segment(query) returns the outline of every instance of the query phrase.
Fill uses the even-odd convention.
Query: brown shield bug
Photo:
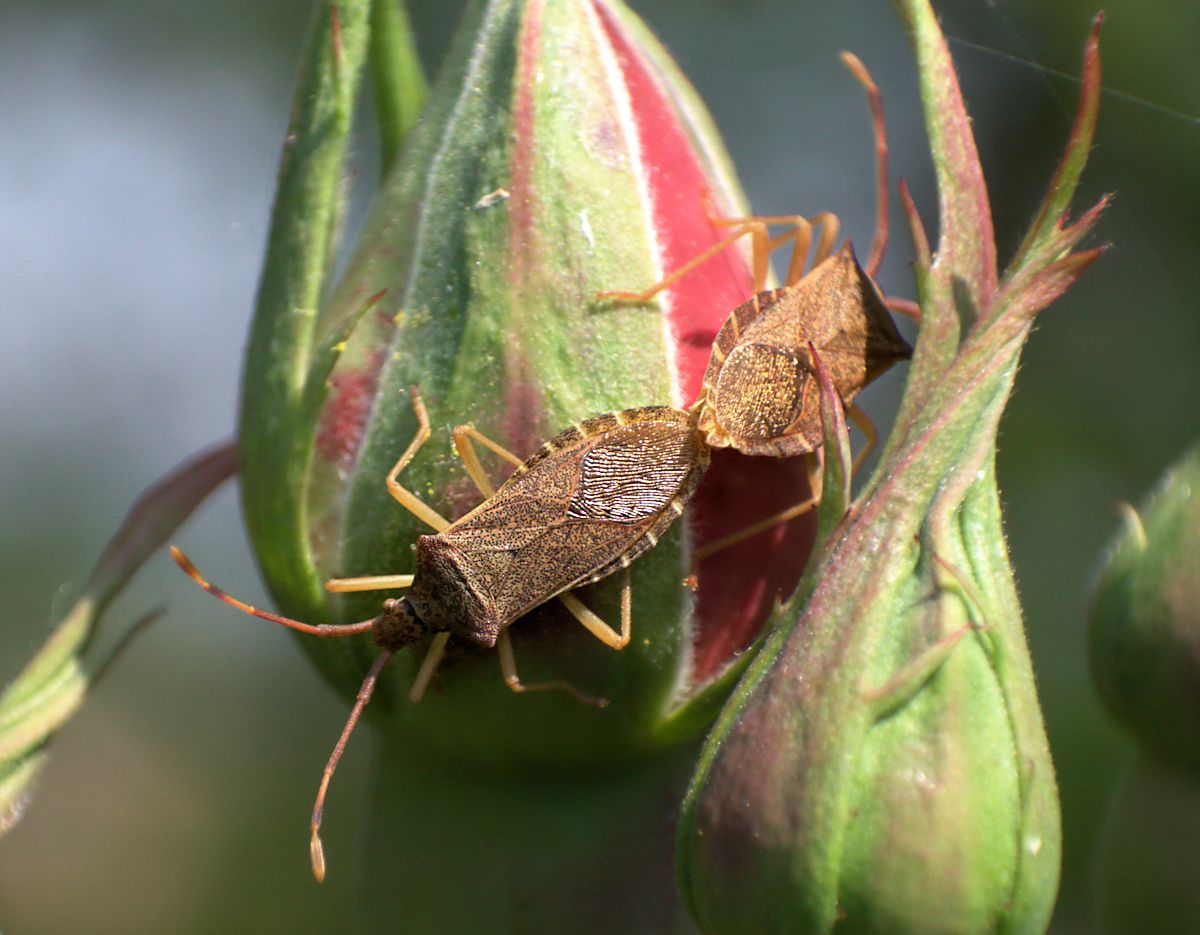
[[[591,633],[611,648],[622,649],[631,639],[631,601],[628,573],[622,591],[620,631],[615,630],[568,592],[621,570],[654,545],[684,509],[708,466],[711,447],[731,446],[746,453],[785,456],[814,452],[821,442],[812,344],[846,403],[893,362],[911,355],[873,282],[886,242],[886,152],[877,90],[856,58],[847,60],[872,97],[880,177],[880,218],[867,271],[860,267],[849,244],[832,254],[839,226],[835,216],[758,218],[730,221],[735,233],[643,293],[606,293],[602,296],[642,302],[742,236],[753,236],[756,295],[733,312],[717,336],[700,397],[688,411],[660,405],[629,409],[584,420],[554,437],[524,462],[468,425],[456,428],[453,436],[468,473],[487,499],[458,520],[449,522],[399,482],[399,476],[432,433],[419,393],[412,393],[419,431],[385,479],[391,497],[437,531],[419,538],[413,574],[333,579],[325,587],[340,592],[409,588],[405,597],[387,599],[376,617],[349,625],[313,625],[255,608],[207,582],[179,549],[171,548],[176,562],[205,590],[242,611],[318,637],[340,637],[371,633],[382,650],[365,678],[347,722],[325,768],[312,814],[310,847],[314,876],[324,879],[325,863],[319,832],[326,792],[336,765],[387,661],[400,649],[429,639],[430,644],[409,696],[415,702],[425,692],[451,637],[498,651],[505,683],[515,691],[562,688],[584,702],[603,704],[562,681],[525,685],[518,678],[508,627],[527,612],[556,596]],[[812,507],[814,498],[698,550],[693,561]],[[795,242],[785,286],[764,291],[769,251],[790,240]],[[517,467],[494,492],[472,443],[477,441]],[[815,226],[821,228],[810,273],[803,273]],[[770,239],[767,224],[788,223],[793,230]]]
[[[170,549],[177,564],[204,589],[241,611],[320,637],[339,637],[371,633],[382,650],[364,680],[346,726],[326,766],[312,813],[310,847],[314,876],[324,879],[325,863],[319,832],[327,787],[350,734],[372,693],[381,670],[396,651],[431,637],[430,646],[409,696],[415,701],[424,693],[451,636],[485,648],[497,647],[506,684],[515,691],[557,688],[569,691],[582,701],[600,704],[563,681],[524,685],[518,677],[507,627],[524,614],[556,595],[589,631],[611,648],[622,649],[631,637],[631,601],[628,575],[623,590],[619,633],[567,592],[629,567],[633,560],[652,547],[683,510],[708,465],[710,455],[693,413],[662,406],[635,408],[584,420],[552,438],[524,463],[468,425],[455,429],[455,440],[469,473],[488,499],[452,524],[399,483],[398,476],[431,434],[425,407],[416,391],[412,393],[419,431],[387,477],[388,491],[399,503],[439,531],[418,538],[414,574],[329,580],[325,586],[334,592],[409,588],[406,597],[385,600],[381,613],[368,620],[346,625],[313,625],[255,608],[207,582],[178,548]],[[494,494],[471,443],[471,438],[519,465]]]
[[[811,348],[816,348],[849,415],[868,440],[853,464],[856,472],[878,441],[874,424],[854,402],[857,393],[896,362],[911,357],[913,350],[897,329],[887,308],[917,315],[911,303],[885,300],[874,281],[885,252],[888,236],[887,146],[880,92],[860,60],[847,51],[841,59],[866,90],[872,112],[877,164],[877,220],[873,246],[866,268],[860,265],[849,240],[834,252],[841,222],[828,211],[809,218],[788,215],[716,220],[734,232],[643,292],[603,292],[598,298],[643,303],[744,236],[749,236],[756,294],[732,312],[715,337],[701,392],[692,409],[709,446],[732,447],[744,454],[786,457],[815,453],[821,444],[820,401]],[[693,567],[706,556],[811,509],[819,499],[819,461],[810,462],[809,485],[814,495],[784,511],[699,548],[693,555]],[[770,252],[790,241],[793,247],[783,287],[765,290]],[[787,225],[790,229],[772,238],[770,225]]]

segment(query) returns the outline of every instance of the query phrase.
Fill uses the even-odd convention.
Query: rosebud
[[[618,305],[594,300],[600,290],[652,282],[726,234],[711,217],[745,213],[719,145],[693,92],[623,6],[598,2],[491,2],[470,12],[420,121],[378,196],[342,282],[316,315],[317,353],[311,353],[307,394],[323,396],[308,420],[286,426],[286,445],[308,438],[297,455],[306,472],[281,486],[274,446],[262,443],[263,429],[278,418],[268,379],[297,362],[271,358],[295,350],[266,339],[253,348],[246,372],[245,473],[247,515],[271,591],[288,615],[315,621],[371,617],[382,594],[332,600],[319,587],[327,577],[395,573],[412,569],[415,538],[431,530],[388,497],[383,478],[416,431],[408,389],[419,385],[430,414],[434,436],[404,473],[403,482],[451,520],[480,501],[450,446],[448,427],[468,421],[522,457],[571,422],[609,410],[658,401],[684,406],[695,399],[714,333],[751,287],[742,254],[733,249],[687,276],[650,305]],[[686,522],[634,566],[634,642],[622,653],[607,652],[553,605],[513,632],[524,678],[558,677],[642,712],[635,718],[596,718],[567,699],[521,700],[504,690],[492,656],[460,660],[444,671],[445,693],[430,698],[415,725],[433,744],[508,759],[524,746],[535,756],[606,758],[606,741],[640,747],[665,713],[697,687],[695,658],[708,661],[695,620],[712,618],[679,583],[688,572]],[[752,556],[754,604],[741,612],[740,635],[725,648],[726,660],[753,637],[775,593],[791,587],[799,572],[788,563],[783,579],[768,563]],[[346,691],[356,686],[375,652],[369,641],[337,646],[307,640],[304,645]],[[765,468],[784,505],[799,499],[796,465],[780,463]],[[523,728],[508,744],[477,727],[480,707]],[[407,686],[420,659],[404,658],[389,666],[388,682]],[[615,588],[586,598],[608,620],[619,616]],[[699,600],[715,603],[729,598],[702,578]],[[565,729],[563,743],[547,745],[541,731]],[[725,666],[719,661],[697,675],[709,679]],[[507,467],[495,463],[492,478],[502,479]]]
[[[1109,713],[1131,733],[1145,752],[1200,779],[1200,564],[1200,446],[1195,446],[1168,471],[1156,490],[1138,512],[1124,505],[1125,524],[1113,540],[1095,585],[1089,613],[1089,655],[1094,683]]]
[[[1096,257],[1099,251],[1069,252],[1095,221],[1098,208],[1067,228],[1061,223],[1091,141],[1100,84],[1095,30],[1088,47],[1080,111],[1065,156],[1038,218],[1003,280],[998,276],[987,193],[949,54],[928,3],[912,0],[899,4],[913,32],[941,201],[936,263],[911,203],[921,323],[905,398],[877,470],[851,507],[828,496],[820,511],[824,539],[796,599],[778,610],[770,633],[708,738],[680,820],[678,861],[686,898],[704,932],[838,932],[1041,931],[1047,926],[1057,885],[1061,835],[1055,782],[1001,526],[994,468],[996,430],[1034,315],[1061,294]],[[838,419],[825,415],[826,490],[843,490],[847,458]]]
[[[1089,659],[1093,681],[1109,714],[1131,735],[1139,749],[1107,805],[1104,829],[1097,851],[1097,916],[1102,932],[1200,931],[1200,870],[1195,843],[1200,832],[1200,619],[1200,445],[1194,445],[1167,472],[1139,509],[1121,504],[1122,527],[1113,538],[1094,584],[1089,609]]]
[[[315,622],[373,617],[383,593],[334,598],[321,589],[326,578],[410,572],[416,536],[432,531],[388,496],[383,479],[417,431],[408,391],[416,385],[428,407],[433,434],[400,480],[451,520],[481,500],[450,445],[449,427],[467,422],[523,458],[563,427],[601,412],[652,403],[688,406],[698,394],[713,335],[752,287],[743,254],[733,248],[682,279],[650,304],[597,302],[601,290],[652,283],[726,234],[712,217],[745,214],[718,141],[698,101],[662,51],[622,5],[604,2],[495,2],[472,7],[422,115],[377,198],[340,283],[316,315],[314,346],[302,355],[268,336],[291,321],[293,309],[267,309],[246,370],[243,467],[248,521],[270,590],[288,615]],[[707,685],[754,636],[778,592],[790,590],[800,572],[793,562],[763,557],[764,541],[726,562],[723,589],[702,570],[698,597],[679,585],[688,572],[689,523],[684,521],[633,566],[633,642],[619,654],[606,650],[553,603],[512,629],[518,663],[525,680],[566,679],[586,693],[605,696],[622,715],[601,717],[559,692],[532,700],[505,690],[493,655],[474,653],[451,661],[408,729],[460,758],[600,761],[659,743],[652,735],[679,737],[705,723],[682,714],[682,702]],[[370,640],[307,641],[303,645],[349,695],[376,653]],[[767,458],[754,472],[777,501],[754,504],[765,516],[804,497],[801,466]],[[283,425],[268,385],[274,374],[308,365],[302,396],[319,401]],[[403,653],[388,667],[377,709],[412,683],[419,656]],[[617,588],[604,584],[583,599],[609,622],[619,618]],[[708,633],[727,640],[716,660],[705,646]],[[510,469],[497,459],[488,466],[497,484]],[[504,739],[481,724],[512,724]],[[294,452],[286,465],[278,465],[280,444]],[[706,514],[703,530],[724,531]],[[739,523],[755,516],[739,503]],[[713,484],[731,468],[717,464]]]
[[[440,514],[456,519],[481,499],[453,452],[448,429],[466,422],[523,458],[564,427],[606,411],[651,404],[690,405],[699,393],[713,338],[730,311],[749,296],[753,282],[742,250],[726,249],[646,304],[597,301],[597,292],[651,285],[728,234],[713,218],[747,213],[706,114],[665,53],[621,4],[607,0],[496,1],[472,5],[419,121],[387,175],[339,283],[325,302],[318,288],[274,300],[265,282],[247,359],[242,423],[244,499],[254,550],[281,611],[311,623],[372,618],[388,593],[332,597],[321,586],[327,578],[411,572],[417,536],[431,530],[387,495],[384,478],[417,431],[409,390],[420,387],[433,432],[400,480]],[[593,874],[633,863],[653,895],[643,903],[669,915],[669,861],[659,751],[706,727],[729,684],[730,661],[753,640],[780,592],[789,592],[801,573],[793,554],[812,537],[803,520],[739,544],[700,568],[698,593],[683,587],[693,546],[805,499],[805,465],[776,459],[717,458],[695,500],[699,522],[686,515],[633,567],[632,642],[618,654],[598,643],[553,601],[511,627],[517,665],[525,682],[561,680],[611,703],[602,713],[560,691],[516,696],[503,685],[495,654],[455,646],[421,705],[404,701],[420,659],[403,651],[389,664],[367,714],[376,721],[383,760],[373,815],[372,875],[408,882],[400,912],[411,929],[477,930],[518,887],[537,883],[536,916],[523,912],[520,925],[551,931],[558,903],[574,908]],[[378,651],[367,637],[325,642],[302,636],[302,644],[346,696],[352,698]],[[302,119],[321,94],[342,95],[364,46],[340,3],[343,51],[302,84],[297,112]],[[566,822],[571,839],[594,841],[585,865],[548,864]],[[617,589],[604,582],[579,596],[612,624],[620,617]],[[294,124],[292,138],[319,142],[346,117],[339,104],[337,119]],[[666,926],[598,915],[589,924],[597,931]],[[488,847],[446,848],[453,829],[465,828]],[[484,451],[485,467],[497,483],[510,468]],[[532,763],[544,781],[514,783],[511,776]],[[621,782],[594,782],[596,770],[621,767]],[[455,900],[463,878],[474,879],[471,901]],[[302,144],[283,166],[284,177],[308,151]],[[276,242],[301,250],[310,242],[297,236]],[[330,226],[324,222],[299,229],[315,237]],[[739,489],[715,510],[724,487]]]

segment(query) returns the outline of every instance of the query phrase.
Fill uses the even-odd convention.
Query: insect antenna
[[[313,874],[318,882],[324,881],[326,866],[323,847],[319,833],[326,796],[331,779],[354,729],[377,684],[380,673],[395,653],[395,648],[385,648],[375,660],[363,681],[348,719],[324,769],[314,805],[310,826],[310,856]],[[174,545],[169,549],[172,557],[182,570],[207,592],[233,607],[248,614],[281,624],[304,633],[324,637],[342,637],[371,632],[390,619],[387,609],[381,616],[357,623],[342,625],[312,625],[257,608],[231,596],[205,579],[186,555]]]
[[[384,650],[373,663],[360,688],[350,715],[325,767],[314,804],[310,826],[310,856],[312,871],[317,882],[323,882],[326,871],[325,857],[319,831],[323,816],[324,802],[332,776],[363,710],[371,698],[380,673],[394,654],[395,650]]]
[[[189,558],[178,547],[170,546],[170,554],[179,567],[201,587],[210,594],[244,613],[277,623],[304,633],[321,637],[336,637],[349,636],[371,632],[375,627],[377,618],[350,624],[339,625],[333,624],[310,624],[257,608],[230,595],[203,578]]]
[[[877,219],[872,249],[864,268],[868,275],[874,280],[882,263],[889,237],[889,210],[888,175],[889,153],[885,129],[881,94],[862,61],[851,52],[841,52],[841,60],[865,89],[872,114],[872,121],[875,140],[876,159]]]

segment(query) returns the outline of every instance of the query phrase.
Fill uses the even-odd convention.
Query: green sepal
[[[306,516],[292,508],[303,496],[314,425],[300,423],[301,399],[311,363],[317,314],[336,251],[336,232],[341,214],[344,162],[358,90],[367,55],[370,0],[318,3],[307,41],[279,171],[265,259],[243,370],[239,441],[242,454],[241,491],[247,530],[257,559],[275,599],[287,612],[318,620],[327,619],[319,578],[309,552]]]
[[[824,547],[849,510],[851,501],[853,461],[844,407],[829,373],[811,342],[808,348],[813,359],[820,395],[820,409],[823,429],[821,502],[818,506],[817,563]]]

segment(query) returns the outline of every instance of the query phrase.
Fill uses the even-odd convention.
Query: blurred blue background
[[[8,1],[0,11],[0,289],[0,431],[4,454],[0,483],[0,682],[8,681],[41,642],[137,493],[180,459],[233,430],[240,362],[308,2],[84,3]],[[221,610],[161,558],[150,564],[111,613],[104,640],[148,606],[166,603],[171,613],[138,642],[52,749],[53,760],[24,824],[0,842],[0,928],[16,933],[338,931],[360,898],[356,863],[369,744],[360,738],[341,767],[325,830],[335,870],[321,889],[308,878],[305,825],[319,771],[346,711],[282,632]],[[1087,682],[1083,618],[1086,581],[1113,526],[1112,500],[1138,497],[1197,433],[1200,392],[1200,229],[1200,64],[1195,55],[1200,6],[1157,0],[1115,0],[1103,34],[1105,85],[1097,147],[1078,204],[1117,192],[1099,235],[1115,246],[1068,297],[1045,314],[1030,343],[1002,434],[999,469],[1010,539],[1064,801],[1066,857],[1056,932],[1092,931],[1093,860],[1109,796],[1129,754],[1107,726]],[[895,175],[907,177],[931,233],[936,211],[908,44],[887,4],[749,0],[634,0],[709,103],[756,210],[769,213],[835,211],[864,248],[873,225],[872,146],[863,95],[835,58],[841,48],[858,52],[884,90]],[[1093,5],[1081,2],[942,2],[936,4],[953,43],[989,182],[1002,253],[1013,248],[1036,205],[1069,127],[1076,86],[1046,70],[1076,74]],[[182,537],[213,579],[248,599],[262,599],[231,487],[203,511]],[[433,71],[453,29],[458,3],[414,4],[423,55]],[[907,234],[893,211],[894,242],[881,279],[885,292],[912,296]],[[867,408],[886,414],[902,373],[864,397]],[[360,180],[373,178],[374,148],[364,136],[353,157]]]

